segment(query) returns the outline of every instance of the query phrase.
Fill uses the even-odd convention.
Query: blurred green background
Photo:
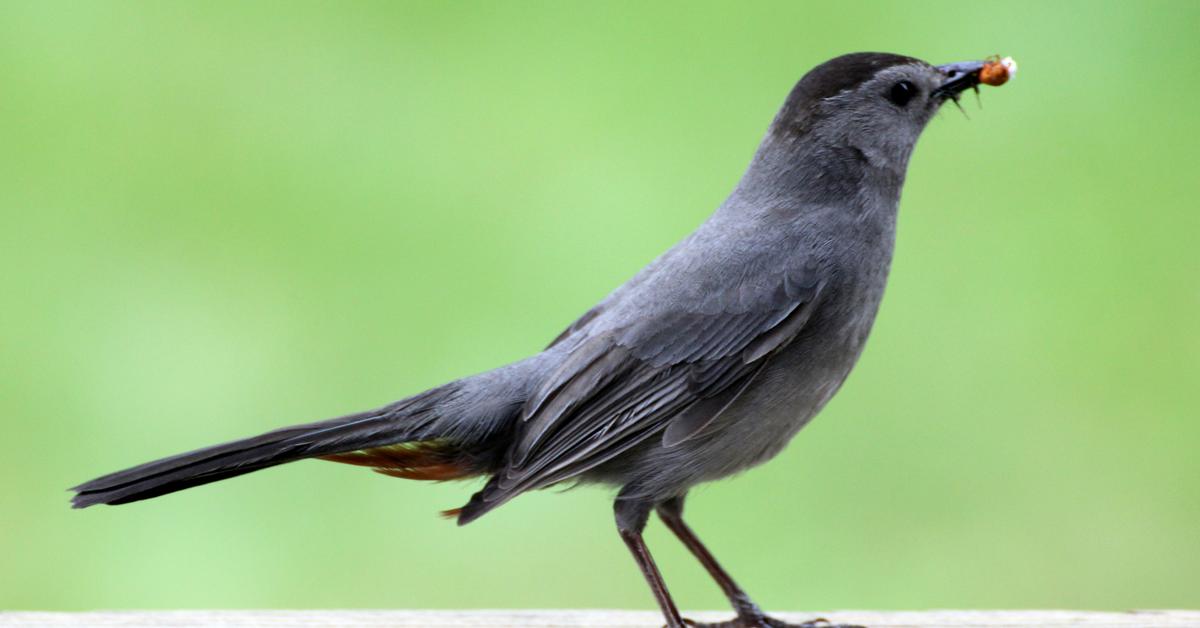
[[[535,352],[578,314],[699,223],[730,191],[787,90],[810,67],[842,52],[885,49],[941,63],[1011,53],[1023,67],[1014,83],[963,99],[969,119],[948,107],[926,132],[911,164],[890,288],[866,354],[839,398],[773,463],[692,494],[692,524],[751,593],[768,608],[1200,607],[1200,251],[1200,148],[1200,2],[589,3],[5,2],[0,5],[0,264],[3,268],[0,380],[0,608],[653,607],[650,595],[612,527],[609,492],[594,488],[528,495],[461,530],[434,513],[461,504],[478,485],[406,483],[347,466],[308,461],[132,506],[70,511],[65,487],[138,462],[290,424],[368,408]],[[718,590],[656,521],[647,535],[684,608],[725,608]]]

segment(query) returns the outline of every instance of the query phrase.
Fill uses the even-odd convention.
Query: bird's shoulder
[[[572,345],[580,345],[586,338],[606,337],[616,345],[628,347],[641,357],[652,358],[666,337],[677,343],[689,335],[689,330],[699,333],[711,332],[714,325],[724,321],[729,324],[744,323],[743,318],[754,318],[793,308],[797,303],[811,299],[813,290],[820,284],[827,283],[835,272],[821,242],[813,242],[783,230],[745,234],[700,229],[656,259],[573,322],[552,342],[551,347],[572,338]]]

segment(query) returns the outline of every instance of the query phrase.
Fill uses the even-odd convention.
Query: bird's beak
[[[956,99],[959,94],[967,89],[976,88],[980,83],[980,73],[986,63],[982,61],[967,61],[936,66],[944,74],[945,80],[934,90],[933,95],[939,97],[943,100]]]

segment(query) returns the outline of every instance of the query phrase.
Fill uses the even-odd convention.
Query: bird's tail
[[[525,363],[516,364],[443,386],[375,410],[309,424],[283,428],[257,436],[169,457],[106,475],[72,488],[72,506],[82,508],[97,504],[122,504],[146,499],[302,459],[315,458],[368,466],[389,475],[414,479],[440,480],[464,478],[490,472],[507,445],[506,435],[526,394],[521,370]]]

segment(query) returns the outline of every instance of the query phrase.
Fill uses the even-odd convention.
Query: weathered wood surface
[[[45,627],[196,628],[452,628],[469,627],[514,628],[592,627],[599,628],[656,628],[662,626],[661,616],[652,612],[597,610],[393,611],[326,611],[127,611],[68,613],[31,612],[0,612],[0,627],[41,628]],[[1099,628],[1200,628],[1200,611],[1171,610],[1115,612],[1055,611],[940,611],[845,611],[810,613],[779,613],[778,618],[798,622],[822,617],[834,622],[859,624],[872,628],[1059,628],[1076,627]],[[688,616],[699,621],[729,620],[729,612],[700,612]]]

